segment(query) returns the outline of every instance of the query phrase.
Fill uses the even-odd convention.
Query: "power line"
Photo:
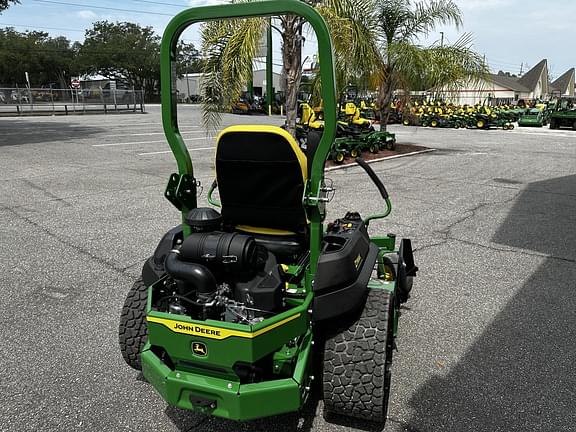
[[[0,23],[0,25],[4,26],[13,27],[21,27],[33,29],[39,29],[56,30],[63,31],[80,32],[84,33],[86,31],[84,30],[77,29],[63,28],[55,27],[33,26],[25,25],[21,24],[5,23]]]
[[[0,23],[0,26],[15,27],[21,27],[29,29],[39,29],[54,30],[63,31],[78,32],[85,33],[86,29],[83,30],[79,29],[64,28],[56,27],[50,27],[33,25],[29,25],[9,23]],[[181,42],[188,44],[201,45],[201,40],[187,39],[180,39]]]
[[[187,8],[188,6],[186,5],[170,3],[161,2],[157,1],[147,0],[129,0],[135,2],[151,4],[165,6],[170,6],[182,8]]]
[[[25,48],[14,48],[4,47],[0,50],[24,53],[46,52],[44,53],[71,53],[73,49],[55,48],[31,48],[33,49]],[[84,50],[84,53],[95,54],[110,54],[118,51],[111,49],[102,49],[100,50]],[[132,50],[131,53],[142,53],[149,54],[149,51],[141,50]]]
[[[137,10],[129,9],[115,8],[102,6],[98,6],[82,4],[65,2],[61,1],[49,0],[32,0],[37,2],[49,4],[54,4],[61,5],[78,7],[95,9],[110,10],[114,11],[123,12],[135,13],[165,16],[173,17],[175,14],[170,14],[158,12]]]

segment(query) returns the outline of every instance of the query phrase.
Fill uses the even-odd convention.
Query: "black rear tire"
[[[146,310],[147,298],[147,287],[142,280],[142,278],[138,278],[130,290],[125,301],[120,318],[119,333],[119,344],[122,355],[127,364],[134,369],[141,370],[141,366],[140,355],[143,347],[147,340]]]
[[[369,289],[366,303],[358,318],[349,326],[334,336],[327,338],[325,344],[323,366],[323,393],[325,413],[342,415],[382,423],[386,421],[391,379],[391,368],[394,339],[393,333],[394,307],[394,296],[386,290]]]

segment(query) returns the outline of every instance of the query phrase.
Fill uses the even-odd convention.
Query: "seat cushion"
[[[216,173],[224,223],[234,226],[245,225],[297,232],[303,232],[307,224],[305,211],[302,202],[307,174],[307,166],[306,157],[290,134],[278,127],[268,126],[234,126],[224,130],[218,138],[216,156]]]

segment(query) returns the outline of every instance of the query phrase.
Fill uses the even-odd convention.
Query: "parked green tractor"
[[[385,422],[391,383],[391,365],[401,303],[407,302],[416,272],[410,239],[397,240],[396,235],[369,235],[370,222],[390,215],[391,201],[382,182],[366,162],[357,158],[384,200],[384,212],[363,217],[351,208],[345,215],[325,225],[326,207],[335,192],[324,176],[324,167],[336,134],[337,115],[332,42],[325,21],[312,7],[298,0],[277,0],[192,8],[179,13],[167,26],[161,44],[161,86],[162,116],[165,135],[176,160],[178,172],[171,175],[164,195],[182,215],[182,223],[166,233],[144,266],[141,275],[127,295],[120,320],[119,339],[122,356],[131,367],[142,370],[143,376],[168,404],[183,409],[234,420],[248,420],[300,410],[316,388],[327,412],[383,423]],[[289,133],[280,127],[264,125],[238,125],[225,128],[216,140],[214,181],[207,198],[215,207],[198,208],[197,195],[199,188],[188,149],[178,127],[175,83],[179,36],[191,25],[203,21],[298,14],[306,19],[317,35],[325,126],[317,142],[303,150]]]
[[[501,128],[504,130],[510,130],[514,129],[514,125],[505,117],[500,116],[495,112],[490,113],[478,113],[475,118],[476,122],[475,124],[477,129],[484,129],[486,130],[492,128]]]
[[[533,108],[526,111],[518,120],[518,127],[542,127],[548,125],[548,116],[546,112],[541,110],[537,108]]]
[[[341,135],[337,134],[337,137],[334,141],[330,154],[330,158],[337,164],[343,163],[347,156],[354,158],[361,156],[362,152],[367,151],[371,153],[378,153],[382,150],[396,150],[396,139],[395,134],[385,131],[373,131],[366,133],[357,133],[346,135]]]
[[[551,104],[550,123],[550,129],[558,129],[561,127],[570,127],[574,130],[576,130],[576,100],[573,98],[562,98]]]

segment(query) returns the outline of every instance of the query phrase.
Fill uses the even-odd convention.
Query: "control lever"
[[[355,160],[358,165],[361,166],[371,179],[378,189],[383,199],[386,200],[389,198],[388,192],[380,179],[367,162],[358,156]]]
[[[358,165],[363,168],[373,182],[376,186],[385,202],[387,207],[385,213],[376,214],[368,216],[364,221],[365,226],[368,227],[370,221],[387,217],[392,211],[392,207],[387,190],[381,180],[367,162],[362,159],[363,158],[358,157],[355,160]]]

